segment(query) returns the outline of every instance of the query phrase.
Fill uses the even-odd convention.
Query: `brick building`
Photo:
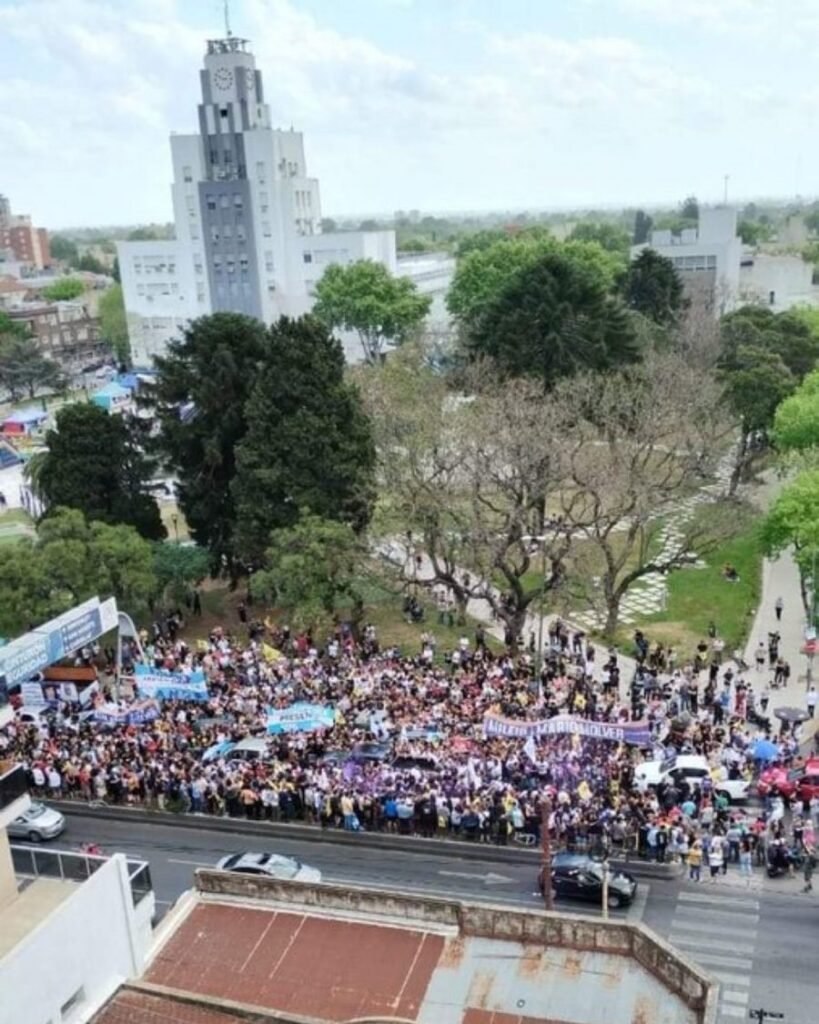
[[[91,315],[87,306],[79,302],[33,303],[9,308],[5,311],[12,320],[27,324],[42,354],[57,363],[65,373],[74,374],[110,356],[110,350],[100,336],[99,319]]]
[[[48,234],[45,229],[34,226],[29,215],[13,215],[9,200],[4,196],[0,196],[0,250],[6,253],[6,261],[20,264],[33,270],[41,270],[50,265],[51,258]]]

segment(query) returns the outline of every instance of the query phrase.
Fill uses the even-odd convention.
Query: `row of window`
[[[178,294],[179,286],[175,283],[166,283],[157,284],[137,284],[136,290],[138,295],[152,297],[156,295],[163,295]]]
[[[238,298],[240,294],[248,299],[252,294],[250,282],[239,282],[232,280],[226,284],[217,282],[216,287],[216,291],[218,298],[225,299],[229,296],[232,298]]]
[[[706,255],[685,256],[678,256],[672,257],[672,262],[677,270],[688,271],[693,271],[716,270],[717,264],[717,257],[714,255]]]
[[[133,257],[133,271],[137,274],[165,273],[172,275],[176,273],[175,263],[166,260],[161,257],[146,257]]]
[[[233,193],[232,197],[225,192],[220,195],[206,194],[206,203],[208,210],[215,211],[218,205],[223,209],[230,209],[231,203],[236,211],[243,211],[243,196],[239,193]]]
[[[228,241],[232,241],[234,237],[233,228],[231,225],[223,225],[221,228],[217,225],[211,225],[210,230],[211,239],[214,243],[218,243],[222,240]],[[237,225],[235,236],[237,242],[242,243],[246,243],[247,239],[247,233],[244,225]]]

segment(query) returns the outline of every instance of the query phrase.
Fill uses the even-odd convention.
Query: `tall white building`
[[[232,37],[209,41],[200,76],[202,99],[198,109],[199,133],[171,136],[174,179],[172,190],[176,238],[172,241],[120,242],[119,259],[133,360],[136,366],[149,366],[191,318],[217,311],[237,311],[271,322],[282,315],[300,316],[312,307],[311,292],[327,265],[369,258],[384,264],[393,274],[397,269],[394,231],[321,233],[321,209],[318,181],[307,174],[302,133],[273,128],[260,73],[246,40]]]

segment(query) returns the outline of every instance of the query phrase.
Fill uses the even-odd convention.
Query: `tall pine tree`
[[[270,328],[268,352],[246,406],[247,432],[237,451],[237,472],[233,487],[237,518],[236,545],[245,561],[260,561],[269,543],[271,530],[294,524],[303,508],[320,517],[347,522],[359,531],[368,523],[374,495],[375,449],[369,420],[364,411],[356,388],[344,379],[344,360],[341,345],[318,319],[309,316],[296,320],[284,318]]]

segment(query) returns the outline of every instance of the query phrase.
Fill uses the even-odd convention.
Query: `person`
[[[696,839],[691,845],[687,855],[687,859],[689,870],[689,880],[698,882],[701,882],[701,869],[703,857],[703,852],[701,840]]]
[[[809,847],[806,851],[803,870],[803,876],[805,883],[802,892],[807,893],[812,891],[812,878],[817,862],[815,851],[814,847]]]
[[[744,836],[741,840],[740,845],[739,856],[740,876],[746,879],[746,886],[750,887],[753,872],[752,863],[752,844],[749,836]]]
[[[815,684],[811,684],[806,697],[806,702],[809,716],[812,720],[814,718],[817,702],[819,699],[819,695],[817,692]]]
[[[780,595],[775,602],[775,611],[777,622],[781,622],[782,615],[784,607],[784,603],[783,599]]]
[[[766,646],[764,640],[760,640],[755,653],[756,671],[762,671],[765,665],[766,657]]]
[[[717,835],[712,835],[708,853],[708,859],[711,878],[711,883],[716,882],[717,876],[724,865],[724,860],[723,841],[721,836]]]

